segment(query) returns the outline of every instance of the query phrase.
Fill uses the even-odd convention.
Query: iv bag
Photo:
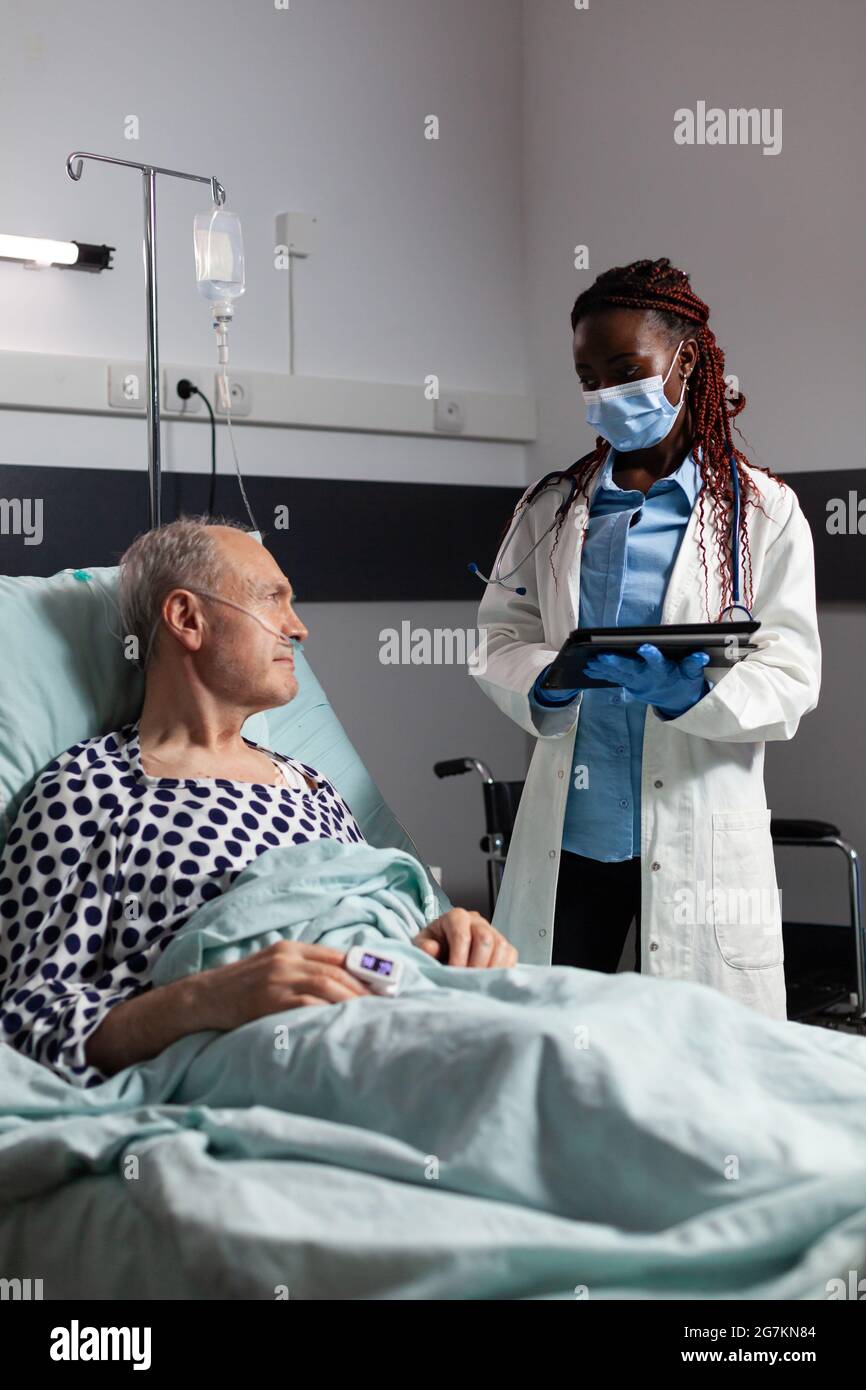
[[[233,300],[244,292],[244,258],[241,225],[238,216],[222,208],[215,208],[207,212],[196,214],[194,221],[194,242],[196,266],[197,288],[204,298],[212,302]]]

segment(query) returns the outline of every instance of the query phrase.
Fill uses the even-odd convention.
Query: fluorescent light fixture
[[[74,265],[78,258],[78,249],[75,243],[58,241],[41,238],[0,234],[0,257],[34,263],[40,266],[45,266],[53,264]]]
[[[71,269],[95,272],[112,267],[111,254],[115,248],[71,241],[61,241],[0,233],[0,259],[19,261],[29,268],[41,268],[52,266],[63,269]]]

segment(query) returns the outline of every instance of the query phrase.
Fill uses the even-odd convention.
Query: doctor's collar
[[[702,481],[697,455],[701,452],[699,448],[689,451],[674,471],[658,481],[673,480],[679,484],[693,505],[701,489]],[[607,489],[613,491],[622,490],[612,479],[613,468],[618,456],[616,450],[611,447],[598,474],[598,489]],[[628,457],[627,452],[621,455],[622,459]]]

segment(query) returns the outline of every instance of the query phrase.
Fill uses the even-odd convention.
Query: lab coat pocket
[[[770,826],[770,810],[714,813],[712,831],[712,917],[717,945],[723,959],[731,968],[756,969],[778,966],[783,962],[782,930]]]

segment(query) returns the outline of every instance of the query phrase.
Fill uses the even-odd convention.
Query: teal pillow
[[[132,661],[124,659],[116,601],[117,568],[109,567],[62,572],[50,577],[0,577],[0,849],[17,811],[40,771],[58,754],[77,742],[115,730],[139,716],[143,695],[143,677]],[[401,848],[418,857],[410,839],[391,812],[337,718],[300,648],[296,650],[297,696],[289,704],[247,719],[242,732],[252,741],[315,766],[331,780],[351,808],[368,841],[376,846]],[[434,883],[442,912],[451,905],[441,889]]]

